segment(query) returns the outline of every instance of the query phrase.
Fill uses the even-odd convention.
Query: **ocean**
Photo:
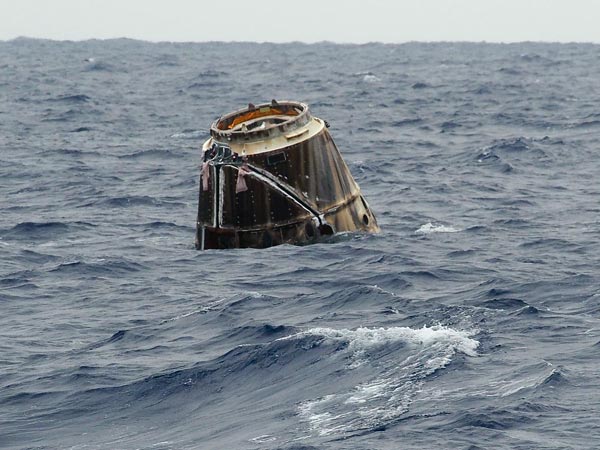
[[[21,38],[0,43],[0,449],[246,449],[250,450],[485,449],[594,449],[600,447],[600,182],[600,46],[589,44],[541,44],[429,43],[387,44],[151,43],[124,39],[62,42]],[[344,234],[315,245],[198,252],[194,247],[201,148],[213,119],[230,111],[273,99],[302,101],[332,126],[329,130],[380,223],[380,234]]]

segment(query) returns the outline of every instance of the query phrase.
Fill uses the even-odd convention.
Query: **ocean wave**
[[[329,341],[342,344],[345,352],[349,353],[346,370],[350,372],[360,370],[361,366],[368,365],[377,367],[377,372],[344,389],[302,402],[298,407],[301,418],[307,422],[312,432],[321,436],[342,435],[359,431],[380,429],[387,423],[392,423],[408,412],[416,394],[430,376],[450,364],[455,354],[459,352],[474,357],[479,343],[470,337],[472,333],[439,327],[416,329],[399,327],[374,329],[360,328],[355,330],[322,328],[315,328],[283,339],[295,339],[301,336],[320,336]],[[402,357],[391,357],[399,347],[409,346]]]
[[[9,229],[0,231],[0,235],[5,239],[38,240],[42,241],[52,239],[72,233],[94,228],[95,224],[84,222],[22,222]]]
[[[196,229],[189,225],[181,225],[173,222],[165,221],[155,221],[151,222],[136,224],[127,225],[133,228],[154,229],[177,229],[194,231]]]
[[[379,287],[378,283],[386,286],[392,284],[396,290],[401,290],[411,286],[409,282],[399,276],[392,280],[374,275],[367,280],[372,285],[362,285],[343,288],[323,298],[321,309],[328,311],[340,310],[347,309],[353,311],[360,311],[361,307],[366,304],[373,306],[383,302],[387,302],[395,296],[383,288]]]
[[[183,153],[179,153],[171,149],[146,149],[118,156],[119,159],[128,160],[135,160],[139,159],[146,160],[178,158],[181,158],[185,156]]]
[[[221,78],[229,75],[228,73],[224,71],[211,69],[207,69],[197,74],[196,78],[200,79],[213,78]]]
[[[82,71],[87,72],[105,72],[110,73],[119,72],[123,69],[118,69],[113,65],[109,63],[101,61],[97,61],[93,59],[89,59],[87,64]]]
[[[145,333],[138,330],[128,329],[124,329],[116,332],[108,338],[89,345],[85,348],[88,350],[96,350],[107,346],[114,345],[121,347],[127,346],[131,346],[138,349],[138,346],[145,342],[152,341],[153,337],[151,334]]]
[[[411,87],[414,89],[424,89],[432,87],[427,83],[423,82],[416,82],[418,83],[414,83]]]
[[[91,261],[71,260],[63,262],[49,269],[48,272],[53,272],[71,275],[77,274],[82,275],[84,274],[94,276],[109,275],[122,276],[143,270],[144,265],[124,259],[109,259],[99,258]]]
[[[224,86],[224,81],[217,79],[207,79],[209,80],[195,82],[188,85],[187,88],[189,90],[215,89]]]
[[[538,139],[519,137],[511,139],[503,139],[495,141],[493,144],[483,149],[477,157],[478,161],[481,162],[487,159],[501,159],[503,154],[506,158],[511,157],[520,160],[524,158],[538,163],[546,161],[550,158],[549,154],[542,147],[549,145],[554,145],[554,142],[546,136],[544,138]]]
[[[495,430],[507,430],[529,424],[534,421],[524,414],[513,411],[509,409],[495,408],[490,408],[485,412],[473,413],[469,412],[463,413],[455,420],[444,425],[444,429],[448,429],[481,428]]]
[[[276,387],[285,388],[292,399],[296,399],[297,411],[301,419],[307,423],[311,432],[318,436],[342,435],[383,425],[395,420],[407,410],[419,389],[431,375],[448,366],[458,353],[474,358],[479,343],[471,337],[472,333],[439,326],[416,329],[399,327],[381,328],[336,329],[327,327],[313,328],[284,336],[263,344],[241,345],[212,360],[197,364],[192,368],[173,370],[150,376],[123,386],[85,388],[70,396],[68,402],[77,402],[79,408],[92,408],[99,413],[112,410],[117,416],[126,411],[130,414],[150,414],[173,402],[179,402],[183,399],[203,398],[204,409],[220,396],[221,390],[234,386],[238,394],[237,407],[246,408],[256,401],[255,391]],[[93,348],[98,349],[107,345],[120,345],[128,339],[148,339],[129,330],[120,330]],[[334,373],[337,380],[336,385],[324,385],[333,392],[311,399],[311,388],[318,379],[331,377]],[[289,329],[270,325],[260,327],[262,338],[273,337]],[[96,371],[85,369],[83,375],[85,380]],[[226,408],[234,408],[228,402]]]
[[[459,232],[462,230],[449,226],[440,224],[436,224],[429,222],[419,227],[415,232],[415,234],[423,234],[425,235],[435,233],[454,233]]]
[[[86,103],[92,100],[91,97],[84,94],[67,94],[63,95],[46,99],[47,102],[70,103]]]
[[[297,331],[296,327],[266,323],[267,324],[253,325],[247,325],[234,328],[227,333],[227,339],[235,342],[240,339],[246,342],[250,340],[258,342],[288,335]]]
[[[93,128],[83,126],[85,127],[78,127],[70,131],[73,133],[77,133],[93,131]]]
[[[209,134],[208,130],[203,129],[199,130],[187,129],[180,132],[172,134],[170,137],[174,139],[188,139],[195,140],[203,138],[208,138]]]
[[[390,124],[394,127],[399,127],[415,125],[423,123],[423,119],[419,118],[420,117],[417,117],[413,118],[408,118],[394,121]]]
[[[81,206],[81,207],[100,206],[114,208],[128,208],[144,206],[167,207],[176,208],[181,206],[180,202],[173,201],[149,196],[143,196],[131,195],[133,196],[128,196],[104,198],[99,199]]]
[[[516,298],[503,298],[495,298],[491,300],[487,300],[479,304],[487,308],[503,310],[510,309],[508,310],[520,309],[529,306],[524,300]]]
[[[372,74],[366,74],[362,77],[362,81],[365,83],[378,83],[382,80],[380,78]]]

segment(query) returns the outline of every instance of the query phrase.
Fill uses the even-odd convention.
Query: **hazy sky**
[[[502,42],[525,41],[600,42],[600,0],[253,0],[0,0],[0,40],[23,36],[76,40],[90,38],[126,37],[156,41],[263,41],[282,42],[293,41],[314,42],[324,40],[359,43],[373,41],[390,42],[456,40]]]

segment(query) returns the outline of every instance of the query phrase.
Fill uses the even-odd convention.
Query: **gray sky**
[[[0,41],[20,36],[76,40],[91,38],[127,37],[155,41],[260,41],[283,42],[295,41],[314,42],[323,40],[360,43],[374,41],[391,42],[456,40],[467,41],[510,42],[521,41],[600,42],[600,0],[253,0],[0,0]]]

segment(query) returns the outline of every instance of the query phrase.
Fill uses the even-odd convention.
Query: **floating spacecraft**
[[[293,101],[273,102],[257,105],[250,104],[247,108],[224,115],[212,124],[210,132],[211,136],[204,144],[200,180],[196,243],[198,249],[263,248],[285,243],[296,244],[311,243],[340,232],[364,231],[369,232],[379,231],[376,219],[333,141],[325,121],[312,116],[306,104]]]

